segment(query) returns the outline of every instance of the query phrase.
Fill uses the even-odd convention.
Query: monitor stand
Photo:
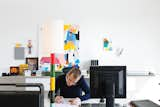
[[[105,88],[106,92],[105,91],[106,97],[106,107],[114,107],[114,103],[115,93],[115,85],[113,81],[107,81],[106,84]]]
[[[105,91],[106,97],[106,107],[114,107],[114,103],[115,93],[115,85],[113,81],[107,81],[105,84],[106,89],[105,87],[106,93]],[[104,103],[104,99],[103,96],[100,100],[100,103]]]
[[[106,107],[114,107],[114,97],[106,97]]]
[[[106,107],[114,107],[115,103],[114,101],[114,97],[106,97]],[[104,98],[101,98],[100,101],[100,103],[104,103],[105,102]]]
[[[104,98],[101,98],[100,101],[100,103],[104,103]]]

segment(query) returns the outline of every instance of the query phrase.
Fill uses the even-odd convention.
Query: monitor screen
[[[91,94],[91,98],[106,98],[107,94],[114,93],[114,98],[126,98],[126,66],[91,66],[90,69],[90,86]],[[112,86],[108,84],[112,84],[114,85],[114,89],[112,93],[111,91],[113,90],[109,90],[111,87]]]

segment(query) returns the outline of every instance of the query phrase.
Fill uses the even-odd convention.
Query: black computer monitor
[[[106,98],[106,107],[114,107],[114,98],[126,98],[126,66],[91,66],[90,69],[90,82],[91,98],[102,98],[100,99]],[[103,101],[102,99],[101,101]]]

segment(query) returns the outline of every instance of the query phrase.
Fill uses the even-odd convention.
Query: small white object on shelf
[[[31,76],[31,70],[25,70],[24,73],[25,76]]]

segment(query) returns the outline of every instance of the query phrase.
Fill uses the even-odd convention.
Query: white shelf
[[[132,72],[128,72],[127,75],[128,76],[155,76],[155,74],[151,72],[145,73]]]

